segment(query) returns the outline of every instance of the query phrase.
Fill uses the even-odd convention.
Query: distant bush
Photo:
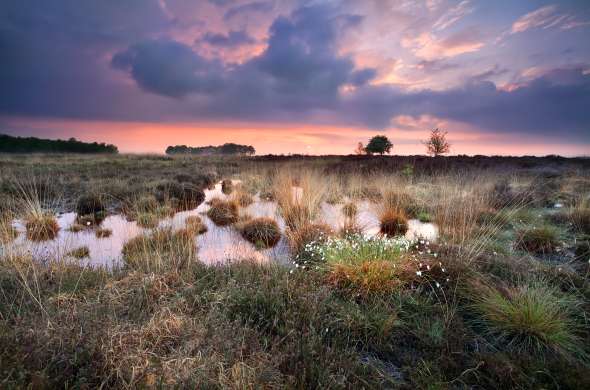
[[[74,153],[91,154],[98,153],[115,154],[119,152],[115,145],[95,142],[91,143],[87,143],[71,138],[67,140],[55,140],[41,139],[33,137],[23,138],[25,137],[14,137],[0,134],[0,152],[7,153]]]
[[[168,146],[165,153],[169,155],[178,154],[209,155],[251,155],[255,154],[255,148],[249,145],[243,145],[232,143],[227,143],[219,146],[214,146],[192,147],[184,145]]]

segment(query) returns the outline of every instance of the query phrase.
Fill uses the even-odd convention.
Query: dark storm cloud
[[[218,33],[211,33],[209,32],[203,35],[202,41],[207,43],[213,46],[226,47],[233,47],[252,44],[257,41],[252,37],[245,31],[240,30],[238,31],[230,31],[227,35]]]
[[[117,53],[112,60],[112,64],[115,68],[128,71],[140,87],[147,91],[171,97],[182,97],[192,92],[203,93],[211,93],[220,88],[223,74],[221,65],[215,61],[207,60],[201,57],[184,44],[168,40],[151,40],[132,46],[124,51]]]

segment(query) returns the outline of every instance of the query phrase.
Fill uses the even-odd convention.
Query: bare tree
[[[357,145],[356,149],[354,151],[356,155],[362,155],[366,154],[365,148],[362,142],[359,142]]]
[[[426,146],[428,154],[435,157],[446,153],[449,153],[451,145],[446,139],[447,132],[440,131],[437,127],[431,133],[428,139],[422,143]]]

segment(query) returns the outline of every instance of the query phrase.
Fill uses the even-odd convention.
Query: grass
[[[580,327],[575,316],[581,304],[573,295],[565,294],[543,281],[539,280],[525,283],[516,287],[497,288],[483,285],[475,289],[473,298],[475,302],[473,306],[479,315],[478,324],[484,327],[486,334],[495,345],[522,354],[546,354],[556,353],[570,358],[586,360],[588,355],[580,334]]]
[[[197,249],[191,232],[186,230],[182,230],[174,232],[170,229],[156,229],[152,233],[141,235],[128,241],[124,246],[122,251],[124,263],[128,268],[133,269],[141,270],[145,272],[176,271],[180,271],[197,260]]]
[[[221,184],[221,188],[223,193],[227,195],[231,194],[233,191],[233,184],[232,180],[228,179],[224,179]]]
[[[99,228],[95,230],[95,237],[100,239],[101,238],[107,238],[111,236],[113,232],[112,231],[111,229],[103,228]]]
[[[33,212],[26,216],[25,219],[26,234],[28,239],[34,241],[45,241],[54,239],[57,235],[60,229],[57,221],[53,213],[42,211],[37,212]]]
[[[520,229],[517,233],[517,248],[521,249],[534,254],[549,254],[554,252],[559,245],[558,235],[558,231],[554,228],[550,226],[540,226],[542,227],[524,228]]]
[[[279,227],[276,221],[271,218],[267,218],[261,217],[262,218],[257,218],[246,221],[239,229],[242,237],[260,249],[266,249],[275,246],[279,241],[282,235]]]
[[[195,215],[194,215],[187,217],[185,220],[186,230],[190,232],[192,232],[196,235],[204,234],[208,229],[207,227],[200,217]]]
[[[216,225],[221,226],[225,226],[233,224],[237,222],[239,218],[239,207],[237,203],[233,201],[228,201],[217,198],[213,198],[211,202],[209,210],[207,211],[207,215]]]
[[[348,218],[353,218],[356,216],[358,212],[358,208],[356,204],[352,202],[348,202],[343,206],[342,211],[343,215]]]
[[[79,247],[68,252],[67,255],[73,257],[77,259],[82,259],[87,258],[90,256],[90,252],[88,247],[84,246],[85,247]]]
[[[379,214],[380,232],[385,235],[391,237],[403,235],[407,232],[408,228],[408,221],[406,216],[404,212],[399,210],[387,207],[389,208],[381,210]]]
[[[0,156],[0,227],[49,210],[72,211],[83,194],[98,194],[108,212],[122,212],[132,220],[144,214],[156,222],[191,203],[191,197],[220,177],[240,178],[228,202],[235,203],[234,223],[222,231],[233,236],[256,219],[240,216],[239,194],[270,194],[278,200],[276,220],[287,219],[285,237],[291,245],[293,266],[249,260],[212,266],[199,262],[195,235],[203,228],[206,216],[191,216],[182,230],[156,228],[126,242],[122,266],[98,268],[63,258],[68,251],[44,251],[42,261],[7,244],[0,254],[0,387],[15,388],[141,388],[145,387],[200,388],[413,388],[589,388],[587,347],[590,289],[586,237],[570,212],[585,209],[590,187],[587,161],[579,159],[440,157],[256,157],[250,158],[135,156]],[[338,237],[322,220],[322,202],[355,202],[361,199],[375,209],[385,207],[426,221],[425,210],[442,234],[436,244],[380,235],[371,238],[359,234],[366,214],[344,216]],[[520,231],[548,225],[555,230],[558,245],[550,256],[529,256],[519,249]],[[553,198],[564,202],[562,222],[548,217]],[[493,192],[499,177],[509,177],[506,199],[496,199],[503,191]],[[253,229],[253,241],[266,244],[258,238],[263,229]],[[53,179],[42,183],[33,178],[50,174]],[[14,185],[17,176],[34,184]],[[551,177],[543,173],[543,164],[551,165]],[[412,175],[403,173],[407,163],[413,165]],[[227,201],[214,200],[210,206],[218,207]]]

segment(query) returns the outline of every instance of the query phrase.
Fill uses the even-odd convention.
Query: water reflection
[[[112,230],[112,235],[104,238],[96,238],[94,229],[87,229],[74,233],[68,229],[75,223],[76,213],[66,213],[58,216],[59,234],[53,241],[35,242],[27,240],[23,223],[15,220],[14,226],[21,233],[11,246],[11,250],[23,254],[27,253],[39,261],[47,261],[67,258],[67,253],[77,248],[85,246],[89,248],[89,258],[75,260],[83,264],[95,266],[116,267],[122,265],[122,248],[127,241],[152,229],[140,228],[135,221],[127,221],[123,215],[111,215],[104,220],[100,227]],[[172,217],[161,220],[158,227],[169,227],[175,230],[184,228],[186,218],[192,215],[199,215],[208,228],[207,232],[195,238],[200,260],[208,264],[213,264],[237,260],[247,259],[262,262],[274,261],[288,263],[290,256],[288,244],[284,236],[274,248],[258,250],[250,243],[242,238],[238,231],[232,226],[220,227],[216,225],[205,215],[209,208],[208,201],[216,197],[223,199],[229,198],[221,190],[221,182],[214,187],[205,191],[205,202],[195,209],[177,213]],[[257,194],[252,204],[240,209],[240,214],[255,217],[270,217],[275,219],[284,233],[286,224],[278,212],[276,202],[261,200]],[[355,220],[367,236],[379,234],[379,222],[371,203],[367,201],[357,202],[358,212]],[[317,220],[326,223],[336,230],[340,229],[346,222],[342,211],[343,204],[333,204],[322,203]],[[439,233],[437,227],[430,223],[422,223],[417,220],[409,220],[406,236],[411,239],[422,238],[434,241]],[[294,189],[294,197],[301,197],[299,191]]]

